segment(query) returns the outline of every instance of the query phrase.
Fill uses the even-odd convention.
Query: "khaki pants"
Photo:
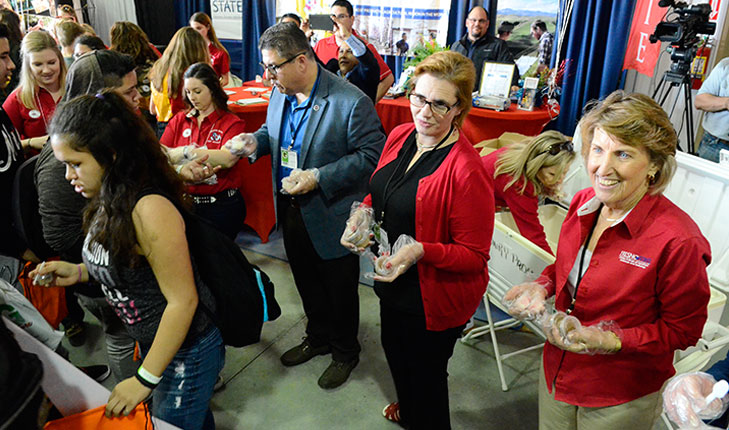
[[[554,391],[550,394],[547,389],[543,367],[540,365],[539,396],[539,430],[612,430],[619,429],[642,430],[651,430],[659,417],[662,410],[662,399],[660,390],[629,402],[614,406],[602,407],[582,407],[555,400]]]

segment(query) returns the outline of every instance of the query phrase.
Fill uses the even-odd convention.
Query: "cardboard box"
[[[480,149],[480,155],[484,156],[498,149],[516,142],[527,140],[532,138],[532,136],[528,136],[513,132],[505,132],[500,137],[492,139],[485,140],[474,145],[474,148]]]

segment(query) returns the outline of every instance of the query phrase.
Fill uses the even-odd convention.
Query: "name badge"
[[[298,155],[296,151],[290,150],[281,147],[281,165],[288,168],[292,169],[296,169],[298,165],[297,160]]]
[[[182,136],[185,138],[186,138],[190,137],[192,133],[191,129],[187,128],[188,129],[183,130]]]
[[[38,110],[32,109],[34,110],[30,110],[29,113],[30,118],[36,119],[40,117],[41,115],[41,114]]]

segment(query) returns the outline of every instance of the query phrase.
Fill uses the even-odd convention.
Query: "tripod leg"
[[[696,155],[695,140],[694,130],[693,111],[692,104],[691,83],[689,79],[685,79],[683,83],[683,89],[685,97],[685,113],[687,125],[687,137],[688,153]]]

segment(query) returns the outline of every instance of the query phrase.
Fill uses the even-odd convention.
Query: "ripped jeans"
[[[169,366],[165,369],[161,382],[153,391],[152,404],[152,415],[182,429],[189,430],[205,429],[215,429],[213,414],[209,407],[209,403],[213,393],[213,388],[219,373],[223,367],[225,359],[225,350],[221,334],[218,329],[213,326],[193,344],[187,348],[178,350]],[[144,354],[148,353],[148,348],[142,348]]]

